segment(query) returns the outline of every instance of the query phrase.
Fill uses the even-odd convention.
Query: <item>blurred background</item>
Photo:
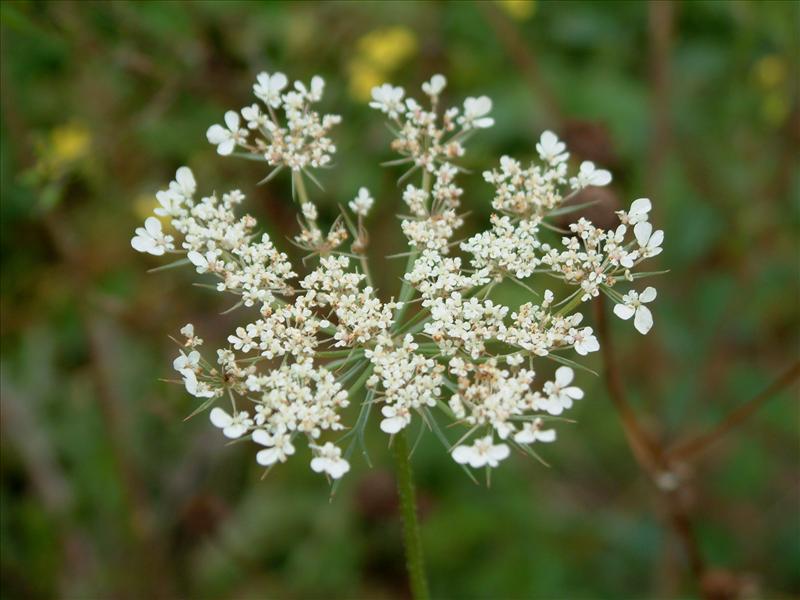
[[[378,199],[371,220],[373,269],[391,294],[405,259],[384,262],[379,257],[399,251],[397,170],[377,164],[391,157],[383,121],[365,106],[371,86],[387,80],[414,90],[435,71],[448,75],[446,102],[484,93],[494,98],[496,125],[471,142],[462,183],[472,231],[488,218],[492,190],[479,175],[505,152],[527,161],[542,130],[553,129],[566,139],[574,156],[595,161],[616,175],[611,191],[602,195],[596,219],[642,195],[654,199],[654,223],[666,231],[665,250],[654,267],[672,271],[656,280],[655,329],[645,338],[615,318],[608,323],[625,398],[642,430],[662,449],[711,430],[741,406],[747,419],[710,445],[673,464],[660,490],[632,452],[624,425],[601,377],[578,374],[587,394],[545,455],[551,467],[517,456],[494,473],[491,488],[472,483],[429,435],[414,454],[426,555],[433,596],[451,598],[800,597],[800,458],[797,372],[799,311],[798,42],[800,15],[797,2],[158,2],[14,2],[1,4],[2,136],[2,241],[2,415],[0,581],[3,598],[402,598],[408,596],[390,456],[380,431],[368,440],[374,469],[359,459],[335,496],[301,456],[262,478],[248,444],[228,447],[204,417],[184,422],[195,402],[169,379],[175,347],[168,337],[190,320],[209,344],[220,344],[243,315],[218,315],[227,306],[217,294],[193,286],[189,271],[145,272],[162,262],[133,252],[128,241],[180,164],[193,167],[202,193],[239,187],[248,195],[247,208],[286,251],[296,226],[287,177],[256,187],[265,172],[260,164],[217,157],[204,132],[228,109],[248,105],[257,72],[281,70],[296,79],[322,73],[328,83],[322,109],[342,114],[335,171],[321,173],[326,192],[311,191],[327,220],[365,184]],[[527,301],[518,289],[505,300]]]

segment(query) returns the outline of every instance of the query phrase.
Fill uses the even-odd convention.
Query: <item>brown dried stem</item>
[[[763,391],[747,402],[734,410],[715,427],[709,431],[693,438],[676,444],[665,452],[667,458],[671,461],[684,461],[693,459],[751,416],[768,401],[800,377],[800,361],[798,361]]]
[[[705,571],[705,563],[687,510],[679,487],[663,485],[664,475],[670,475],[670,463],[667,461],[660,443],[640,424],[635,412],[627,400],[619,371],[606,315],[604,296],[599,296],[594,303],[595,319],[597,334],[601,344],[604,364],[603,373],[608,392],[614,406],[620,416],[621,422],[633,454],[639,465],[655,485],[664,501],[669,520],[669,525],[683,546],[692,572],[700,589]]]

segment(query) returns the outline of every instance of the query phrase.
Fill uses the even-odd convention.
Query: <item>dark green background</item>
[[[204,132],[227,109],[249,105],[252,80],[263,69],[305,79],[318,72],[328,80],[324,108],[342,114],[335,170],[321,174],[326,193],[313,192],[327,220],[366,183],[378,201],[369,225],[382,289],[393,290],[402,266],[379,257],[399,250],[397,171],[377,166],[390,156],[382,119],[350,94],[350,78],[363,34],[399,25],[415,38],[414,49],[386,73],[387,79],[414,90],[435,71],[448,75],[447,100],[485,93],[494,98],[496,127],[477,136],[465,163],[474,172],[462,179],[473,228],[488,217],[491,189],[479,176],[505,152],[527,160],[542,129],[552,128],[568,139],[574,151],[614,171],[611,202],[649,196],[667,241],[655,267],[672,271],[656,281],[655,329],[645,338],[615,318],[611,323],[627,393],[644,426],[667,443],[704,431],[755,395],[798,359],[798,4],[761,2],[612,3],[594,2],[535,3],[532,14],[514,16],[495,3],[4,2],[2,6],[2,419],[0,584],[4,598],[400,598],[407,594],[390,456],[380,431],[369,438],[373,470],[359,460],[331,502],[325,480],[311,472],[302,454],[262,481],[249,444],[228,447],[204,417],[183,423],[194,401],[166,382],[175,350],[167,337],[189,320],[210,343],[221,344],[237,316],[216,316],[226,306],[218,295],[191,286],[190,272],[145,273],[160,262],[131,251],[129,240],[153,196],[183,163],[193,167],[203,193],[239,187],[249,196],[247,206],[286,251],[296,227],[286,177],[261,188],[262,165],[217,157]],[[700,594],[657,494],[637,466],[600,378],[579,374],[588,394],[571,414],[579,423],[561,429],[559,442],[543,451],[552,468],[515,456],[494,473],[491,489],[470,483],[431,435],[414,454],[429,575],[434,596],[450,598],[673,598]],[[784,390],[746,423],[685,468],[685,498],[714,587],[768,599],[800,596],[800,527],[798,521],[798,399],[796,386]],[[59,162],[53,144],[65,125],[89,139],[85,154]]]

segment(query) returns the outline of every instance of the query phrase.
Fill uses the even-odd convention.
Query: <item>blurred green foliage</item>
[[[657,281],[656,326],[647,339],[613,321],[624,384],[644,425],[668,442],[706,430],[768,385],[798,356],[798,235],[800,219],[798,164],[798,2],[514,2],[440,2],[4,2],[0,8],[2,87],[0,246],[2,250],[2,417],[0,581],[3,598],[320,597],[398,598],[407,595],[399,522],[384,435],[368,440],[375,470],[360,462],[329,503],[327,485],[298,458],[262,479],[246,445],[227,447],[202,418],[181,422],[193,405],[177,386],[166,385],[174,349],[166,335],[193,320],[210,340],[221,341],[237,317],[220,315],[219,297],[191,286],[191,273],[145,273],[155,263],[131,251],[129,238],[179,164],[192,166],[203,190],[242,188],[250,210],[279,241],[296,228],[286,177],[260,188],[261,165],[217,158],[204,133],[228,108],[246,105],[256,72],[281,70],[298,79],[320,72],[329,84],[324,107],[342,114],[336,169],[324,175],[325,194],[315,194],[328,219],[365,184],[379,200],[371,224],[374,257],[400,249],[395,171],[377,166],[389,155],[386,129],[365,105],[364,92],[384,78],[413,90],[434,71],[447,74],[449,99],[485,92],[494,99],[497,125],[476,139],[467,158],[466,204],[477,224],[488,216],[490,191],[479,175],[505,152],[527,160],[542,129],[553,128],[567,139],[575,153],[610,168],[616,176],[611,204],[649,195],[667,239],[659,266],[672,271]],[[490,489],[471,483],[431,438],[414,453],[431,587],[436,598],[684,597],[700,593],[656,495],[636,465],[601,381],[582,374],[587,396],[546,456],[551,468],[517,457],[495,473]],[[686,468],[687,492],[700,547],[721,588],[767,598],[800,596],[797,387],[782,391],[746,423]],[[394,289],[401,266],[387,260],[380,287]]]

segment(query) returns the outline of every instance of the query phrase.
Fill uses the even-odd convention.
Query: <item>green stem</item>
[[[401,290],[398,299],[400,305],[396,310],[394,317],[395,329],[399,329],[402,325],[402,320],[407,308],[409,300],[413,297],[415,290],[407,280],[403,279]],[[412,269],[415,261],[419,254],[419,251],[413,250],[409,256],[404,273],[409,273]]]
[[[301,173],[297,172],[293,172],[294,184],[301,204],[309,202],[307,190]]]
[[[396,310],[394,318],[395,326],[395,330],[399,329],[402,325],[402,319],[407,308],[409,302],[413,297],[416,291],[407,280],[403,279],[403,282],[398,300],[402,305]],[[422,188],[426,193],[430,192],[432,181],[431,173],[424,168],[422,180]],[[420,253],[415,247],[411,252],[408,259],[404,273],[410,273],[415,262]]]
[[[566,315],[575,308],[580,305],[582,301],[581,297],[582,295],[580,291],[576,291],[574,296],[571,301],[560,309],[556,314],[559,315]]]
[[[405,430],[401,430],[393,438],[393,447],[397,471],[397,481],[400,504],[403,520],[404,541],[407,567],[409,575],[412,596],[417,600],[423,600],[429,598],[429,591],[425,573],[422,546],[416,506],[416,499],[410,460],[410,453]]]
[[[360,263],[368,285],[374,289],[374,285],[369,268],[368,264],[368,260],[365,254],[360,254]]]
[[[351,349],[345,349],[343,350],[321,351],[316,352],[315,355],[320,358],[335,358],[348,357],[352,355],[353,358],[359,357],[364,353],[358,350],[354,351]]]

